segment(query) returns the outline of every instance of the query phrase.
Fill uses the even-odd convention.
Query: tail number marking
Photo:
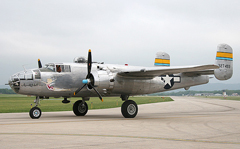
[[[217,65],[221,68],[231,68],[231,65],[219,64]]]

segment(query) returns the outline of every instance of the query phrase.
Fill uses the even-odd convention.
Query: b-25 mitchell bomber
[[[75,97],[81,97],[82,99],[75,102],[73,106],[73,111],[76,116],[84,116],[88,111],[88,106],[86,102],[92,97],[98,97],[103,102],[103,97],[112,96],[119,96],[124,101],[121,107],[122,115],[126,118],[134,118],[138,112],[138,105],[132,100],[128,100],[129,96],[155,93],[183,88],[188,89],[193,86],[209,83],[209,75],[214,75],[219,80],[226,80],[232,78],[233,68],[233,52],[231,47],[226,44],[219,44],[217,50],[215,64],[203,65],[170,67],[170,56],[164,52],[157,52],[155,60],[154,67],[147,67],[96,63],[92,63],[92,57],[91,50],[89,50],[87,60],[81,57],[74,59],[74,63],[47,63],[44,68],[38,59],[38,68],[19,72],[11,76],[8,83],[13,90],[17,93],[27,95],[36,96],[35,105],[30,111],[29,114],[31,118],[36,119],[41,116],[41,111],[38,106],[41,99],[47,99],[50,97],[64,97],[63,103],[69,103],[68,98]]]

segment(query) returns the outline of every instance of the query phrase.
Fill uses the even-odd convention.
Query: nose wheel
[[[42,113],[40,108],[36,107],[34,107],[30,110],[29,114],[32,119],[37,119],[41,117],[41,113]]]

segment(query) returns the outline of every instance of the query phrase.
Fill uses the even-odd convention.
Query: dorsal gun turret
[[[85,57],[75,57],[73,61],[75,63],[87,63],[87,61]]]

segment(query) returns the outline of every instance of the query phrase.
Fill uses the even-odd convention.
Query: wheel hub
[[[33,112],[34,117],[38,117],[40,115],[40,111],[37,109],[36,108]]]
[[[127,112],[131,115],[134,115],[136,111],[136,108],[134,104],[130,104],[127,108]]]
[[[86,111],[86,107],[85,104],[79,104],[78,109],[80,113],[84,113]]]

